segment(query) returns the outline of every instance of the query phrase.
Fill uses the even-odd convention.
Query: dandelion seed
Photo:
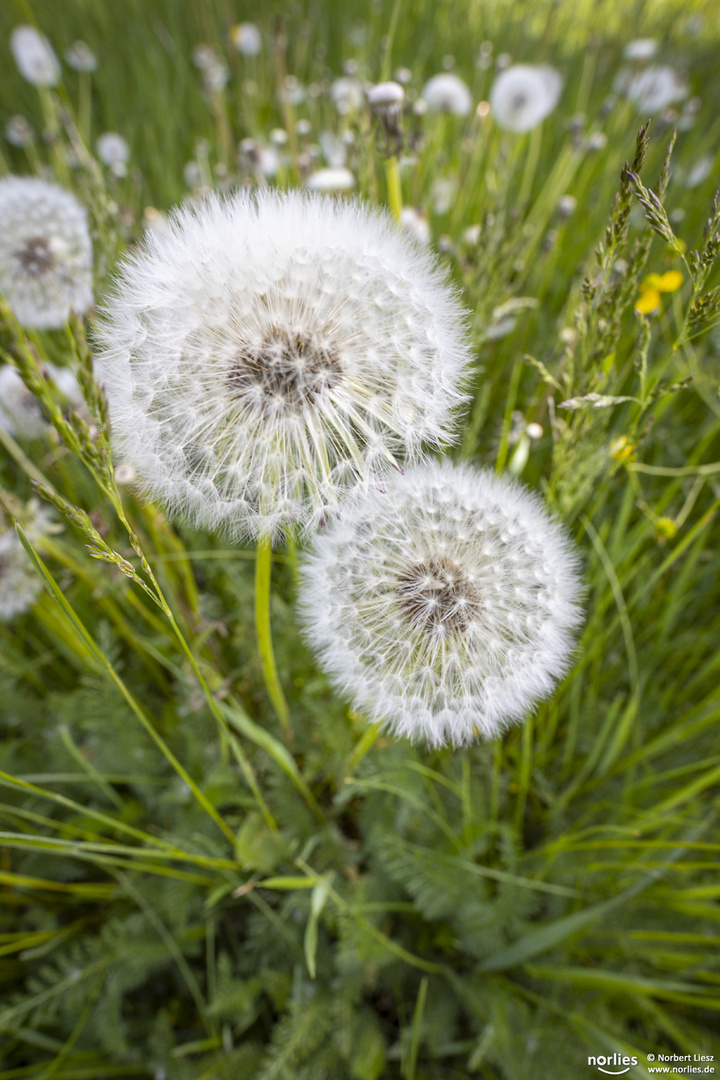
[[[524,717],[537,701],[547,697],[570,664],[575,629],[580,622],[578,559],[563,531],[550,517],[538,497],[514,481],[447,462],[415,467],[388,482],[384,493],[370,492],[351,504],[325,532],[318,534],[302,568],[301,617],[306,636],[333,684],[372,722],[383,722],[394,734],[438,746],[468,744],[479,736],[490,738]]]
[[[95,71],[98,65],[97,58],[86,42],[77,39],[67,50],[65,54],[66,63],[74,70],[87,73]]]
[[[685,182],[685,187],[689,189],[693,189],[700,186],[710,175],[712,171],[714,159],[711,155],[706,155],[697,161],[688,173]]]
[[[666,66],[651,66],[636,74],[626,71],[620,73],[616,81],[616,91],[623,93],[627,100],[634,104],[639,112],[653,114],[661,112],[669,106],[684,99],[688,93],[687,85],[679,77],[672,67]]]
[[[121,164],[126,164],[129,159],[130,153],[130,149],[128,144],[124,137],[114,132],[106,132],[98,138],[96,146],[98,156],[104,165],[110,166]]]
[[[562,86],[562,78],[554,68],[546,65],[535,66],[519,64],[507,68],[498,76],[491,90],[490,101],[492,113],[499,127],[517,133],[527,132],[543,121],[557,106]]]
[[[647,38],[633,40],[624,47],[623,55],[626,59],[636,61],[642,61],[650,59],[657,52],[658,44],[656,40]]]
[[[445,112],[461,116],[468,115],[472,108],[472,98],[469,88],[458,76],[448,73],[436,75],[427,82],[422,91],[422,96],[430,110]]]
[[[401,212],[399,221],[401,229],[405,232],[421,245],[429,245],[431,242],[431,234],[429,224],[426,217],[419,211],[412,207],[404,207]]]
[[[211,195],[199,206],[175,210],[165,232],[147,237],[144,246],[126,260],[102,328],[97,370],[108,392],[113,432],[120,458],[135,468],[146,492],[173,512],[207,528],[221,528],[233,537],[279,537],[286,528],[311,529],[332,516],[354,486],[372,484],[407,460],[420,458],[424,444],[443,445],[453,437],[455,407],[465,399],[461,387],[469,361],[458,302],[433,260],[399,233],[389,217],[355,204],[295,193],[265,191],[253,195],[243,191],[225,200]]]
[[[48,39],[33,27],[28,25],[20,25],[13,30],[10,39],[10,46],[20,74],[30,83],[36,86],[52,87],[58,83],[61,73],[60,63]]]
[[[593,153],[600,152],[606,148],[608,140],[607,136],[602,130],[591,134],[588,138],[586,144],[587,151]]]
[[[34,133],[32,128],[27,119],[20,114],[16,114],[7,121],[5,128],[5,137],[10,144],[17,147],[26,147],[32,144],[34,140]]]
[[[13,527],[0,531],[0,621],[8,621],[17,615],[29,610],[42,591],[42,582],[29,559]]]
[[[54,329],[64,326],[72,310],[81,316],[92,306],[92,248],[85,210],[70,192],[39,179],[26,177],[8,177],[0,181],[0,218],[3,226],[0,235],[0,294],[4,295],[19,321],[27,328]]]
[[[355,178],[349,169],[342,167],[328,167],[316,171],[308,176],[306,183],[308,190],[327,193],[335,193],[351,191],[355,186]]]
[[[0,427],[16,438],[33,439],[42,437],[48,433],[50,426],[43,413],[38,400],[26,386],[17,370],[8,364],[0,368]],[[47,361],[42,367],[63,396],[73,406],[79,406],[83,399],[75,376],[70,369],[58,367]]]
[[[230,40],[237,50],[243,55],[251,57],[258,56],[262,49],[262,36],[258,27],[254,23],[244,22],[232,27],[230,31]]]
[[[565,194],[558,200],[557,207],[557,211],[560,218],[565,219],[569,218],[574,214],[577,207],[577,199],[573,196],[569,194]]]
[[[330,91],[332,99],[339,114],[344,116],[357,111],[363,106],[364,96],[361,83],[355,77],[340,77],[333,82]]]

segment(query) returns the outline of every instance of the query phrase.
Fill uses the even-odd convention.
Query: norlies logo
[[[609,1075],[621,1075],[629,1072],[630,1067],[638,1064],[638,1058],[634,1056],[623,1055],[617,1052],[609,1056],[588,1056],[588,1064],[596,1067],[599,1071]]]

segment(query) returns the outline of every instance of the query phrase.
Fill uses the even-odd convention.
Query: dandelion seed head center
[[[337,385],[343,375],[338,349],[331,341],[325,340],[314,331],[283,326],[272,326],[257,345],[245,342],[235,354],[228,375],[228,381],[233,397],[238,399],[260,392],[267,404],[280,402],[290,409],[299,409],[308,404],[313,404],[321,393]]]
[[[511,100],[511,106],[514,111],[519,111],[524,108],[528,101],[528,96],[525,91],[518,91],[513,96]]]
[[[414,627],[429,633],[461,634],[467,631],[472,621],[480,613],[482,605],[480,590],[477,585],[459,565],[445,555],[436,555],[409,565],[397,575],[396,594],[399,607]]]
[[[56,261],[47,238],[40,236],[35,236],[25,239],[22,245],[14,251],[14,255],[22,270],[27,276],[35,278],[43,276],[54,268]]]

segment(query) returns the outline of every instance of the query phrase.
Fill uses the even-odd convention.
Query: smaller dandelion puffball
[[[414,468],[353,503],[317,537],[302,567],[301,618],[307,638],[331,680],[371,722],[382,722],[395,734],[435,746],[468,744],[478,737],[491,738],[526,715],[536,702],[548,696],[570,664],[575,629],[580,622],[578,559],[562,528],[551,519],[540,499],[515,481],[447,461]]]
[[[555,108],[559,100],[563,79],[555,69],[547,65],[538,66],[518,64],[505,69],[496,79],[490,92],[490,103],[492,114],[499,127],[515,133],[527,132],[543,121]]]
[[[60,64],[47,38],[30,25],[20,25],[13,30],[10,39],[10,46],[20,74],[32,85],[50,87],[58,83],[61,73]]]
[[[423,88],[422,97],[430,110],[445,112],[461,116],[468,115],[472,108],[472,99],[469,87],[456,75],[449,72],[432,77]]]
[[[92,279],[92,247],[85,210],[71,193],[58,186],[37,178],[9,177],[0,181],[0,294],[5,297],[20,322],[26,327],[40,329],[57,329],[66,324],[71,311],[82,316],[93,304]]]
[[[211,529],[220,528],[233,538],[280,537],[286,529],[311,530],[335,513],[354,486],[375,484],[402,461],[421,458],[424,445],[442,446],[452,439],[469,359],[461,308],[432,256],[403,235],[388,215],[352,202],[303,193],[263,192],[208,196],[201,204],[177,209],[162,232],[147,235],[143,245],[125,261],[101,329],[96,371],[107,392],[118,457],[134,467],[147,494],[181,517]]]
[[[15,437],[29,439],[39,438],[45,435],[50,427],[43,414],[39,401],[25,385],[18,371],[13,366],[5,365],[0,370],[0,427]],[[69,368],[60,368],[48,362],[43,365],[44,370],[65,399],[73,406],[78,407],[82,402],[82,395],[74,373]]]
[[[641,112],[651,114],[661,112],[669,106],[683,100],[688,94],[687,86],[670,66],[651,66],[640,72],[632,75],[626,71],[620,73],[616,82],[616,88]]]

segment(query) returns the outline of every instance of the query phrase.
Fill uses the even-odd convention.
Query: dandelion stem
[[[399,166],[397,155],[391,155],[385,159],[385,165],[388,199],[389,205],[392,212],[397,221],[400,221],[403,205]]]
[[[260,539],[257,547],[255,589],[255,615],[258,644],[266,688],[281,725],[286,742],[291,742],[293,734],[289,711],[279,679],[276,666],[272,642],[270,614],[271,560],[272,549],[269,539]]]

